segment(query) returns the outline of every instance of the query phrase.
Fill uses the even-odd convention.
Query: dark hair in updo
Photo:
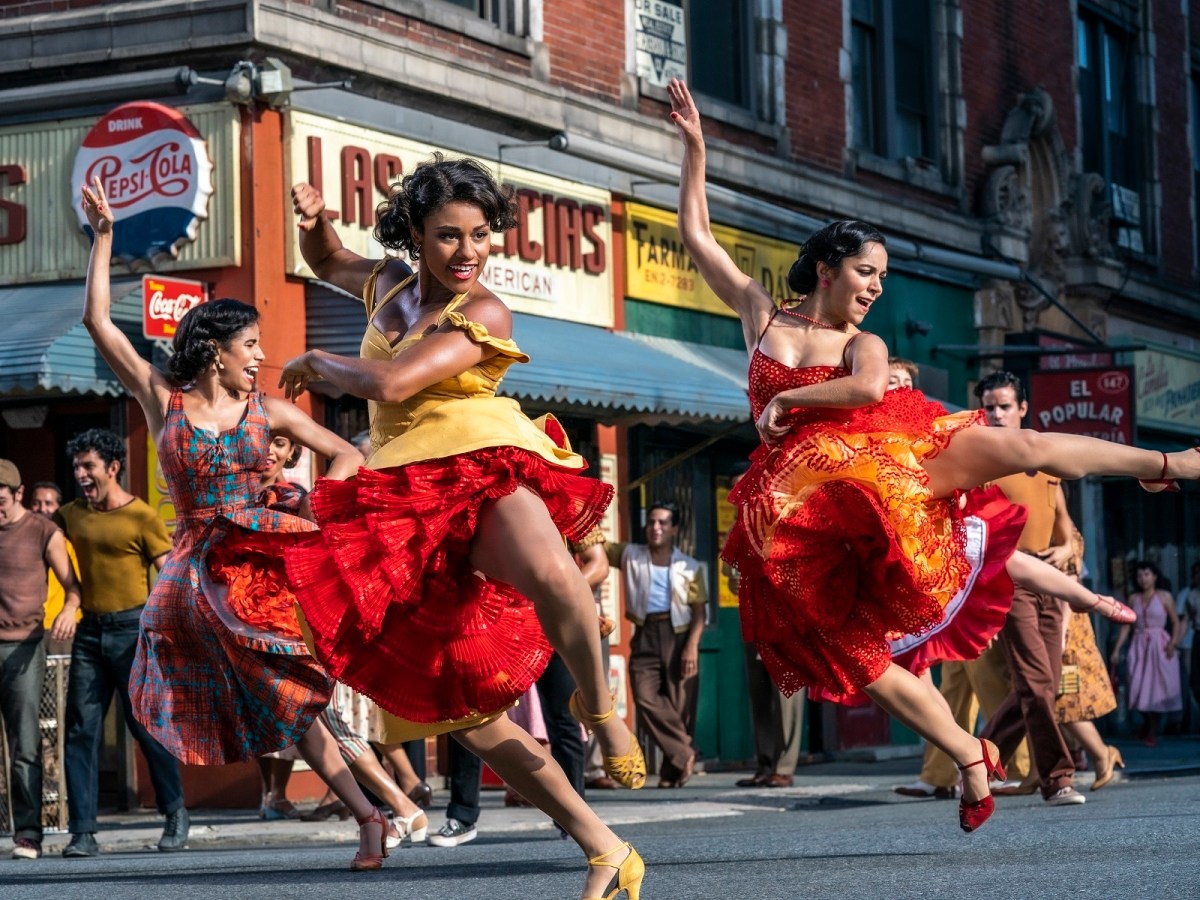
[[[254,307],[233,299],[219,299],[193,308],[183,315],[172,341],[173,354],[168,361],[168,378],[178,386],[191,385],[211,365],[218,355],[214,343],[226,349],[238,332],[260,320],[259,311]]]
[[[813,234],[806,242],[788,274],[788,287],[797,295],[807,295],[814,290],[818,282],[817,263],[822,262],[834,269],[838,268],[843,260],[861,255],[866,244],[875,243],[886,246],[886,241],[882,233],[867,223],[857,220],[839,220],[825,226]]]
[[[391,187],[388,200],[376,207],[377,223],[373,232],[375,239],[384,247],[406,251],[414,259],[419,258],[419,249],[412,237],[413,230],[421,232],[427,217],[446,203],[457,201],[473,203],[481,208],[492,230],[500,233],[516,226],[516,219],[511,188],[499,186],[483,165],[471,158],[445,159],[441,153],[435,153],[432,160],[423,162]]]

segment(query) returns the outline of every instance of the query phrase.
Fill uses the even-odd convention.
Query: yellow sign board
[[[705,284],[679,236],[676,213],[630,202],[626,207],[625,247],[626,251],[626,294],[628,298],[729,316],[735,315]],[[796,245],[772,238],[713,223],[711,232],[741,270],[763,285],[771,296],[778,300],[789,297],[786,276],[798,253]]]
[[[480,160],[500,182],[515,189],[519,225],[496,238],[481,281],[516,311],[611,328],[614,300],[611,192],[508,165]],[[360,256],[377,259],[385,256],[385,249],[372,237],[376,206],[387,198],[389,186],[440,149],[451,159],[461,154],[390,134],[299,111],[289,111],[286,118],[285,151],[287,184],[308,181],[321,192],[343,245]],[[299,253],[298,236],[294,230],[288,246],[288,272],[304,277],[314,277]]]
[[[722,548],[736,521],[736,509],[728,498],[730,490],[727,479],[720,479],[716,488],[717,545]],[[721,608],[737,608],[739,604],[738,596],[730,584],[731,571],[725,562],[721,562],[718,575],[718,603]]]

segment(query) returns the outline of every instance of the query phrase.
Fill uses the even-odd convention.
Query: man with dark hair
[[[75,614],[80,602],[80,590],[67,555],[66,542],[58,528],[44,517],[32,514],[23,505],[24,490],[18,468],[9,460],[0,460],[0,707],[12,768],[6,775],[14,827],[13,859],[35,859],[41,857],[43,832],[41,818],[43,770],[39,717],[46,663],[43,618],[48,572],[56,573],[65,587],[65,605],[53,622],[50,635],[58,640],[68,640],[75,629]]]
[[[66,858],[97,855],[98,758],[105,716],[115,690],[127,725],[145,755],[160,812],[167,818],[158,848],[166,852],[185,848],[189,826],[178,763],[134,717],[129,694],[129,680],[140,629],[140,617],[152,583],[153,570],[160,567],[172,545],[162,520],[148,504],[126,491],[118,481],[126,456],[124,441],[110,430],[90,429],[68,442],[75,479],[84,497],[62,506],[54,517],[76,549],[82,584],[83,615],[73,645],[66,706],[65,767],[68,789],[70,842],[62,853]]]
[[[51,518],[61,505],[63,500],[62,491],[56,483],[49,481],[40,481],[33,484],[31,491],[30,506],[30,511]]]
[[[698,653],[705,622],[706,588],[701,563],[674,547],[680,512],[673,502],[659,502],[649,506],[645,530],[646,544],[619,543],[607,545],[608,564],[621,570],[625,587],[626,615],[636,626],[631,639],[629,674],[639,721],[663,752],[659,788],[683,787],[692,774],[697,756],[693,744],[698,693]]]
[[[1018,585],[1015,589],[1013,604],[999,639],[1008,658],[1014,689],[987,722],[982,736],[997,743],[1002,760],[1010,755],[1026,734],[1045,803],[1050,806],[1077,805],[1085,802],[1085,797],[1073,788],[1074,762],[1056,721],[1055,700],[1061,677],[1063,620],[1062,603],[1054,596],[1036,594]],[[1012,502],[1026,506],[1028,517],[1017,548],[1063,570],[1072,560],[1074,524],[1069,516],[1060,480],[1042,472],[1028,472],[1004,477],[995,482]],[[1020,428],[1029,407],[1021,380],[1010,372],[1002,371],[986,376],[975,388],[991,427]],[[1038,785],[1030,780],[1027,790],[1036,790]]]

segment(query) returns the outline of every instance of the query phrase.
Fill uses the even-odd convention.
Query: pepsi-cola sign
[[[202,136],[181,112],[157,103],[135,102],[118,106],[103,117],[86,135],[75,159],[72,180],[74,194],[98,176],[115,218],[113,254],[116,258],[131,261],[177,256],[182,244],[195,240],[199,222],[207,217],[208,202],[213,192],[212,163]],[[81,208],[76,204],[80,227],[91,236],[91,229]]]
[[[146,338],[154,340],[169,340],[173,337],[184,314],[207,300],[207,291],[204,282],[147,275],[143,277],[143,333]]]

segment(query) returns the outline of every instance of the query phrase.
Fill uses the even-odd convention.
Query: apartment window
[[[521,29],[517,27],[525,18],[526,0],[440,0],[449,5],[459,7],[492,24],[509,34],[521,34]]]
[[[937,143],[935,37],[933,26],[933,0],[851,0],[851,35],[852,145],[858,150],[891,160],[911,159],[936,163],[938,159]]]
[[[1138,170],[1133,133],[1135,90],[1133,56],[1133,35],[1116,23],[1089,10],[1081,9],[1077,25],[1077,48],[1082,126],[1080,139],[1084,170],[1101,174],[1109,183],[1132,189],[1137,188]]]
[[[686,0],[688,31],[688,64],[690,85],[700,94],[742,108],[749,108],[753,105],[752,72],[751,12],[749,0]]]
[[[645,94],[666,100],[664,88],[672,77],[683,78],[700,98],[706,116],[754,129],[764,122],[782,122],[782,80],[787,47],[780,10],[763,11],[769,5],[759,0],[634,0],[630,6],[635,68]]]

